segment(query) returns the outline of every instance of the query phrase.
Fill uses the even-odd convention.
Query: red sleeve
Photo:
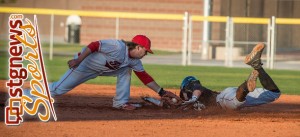
[[[92,53],[96,51],[98,51],[100,44],[100,42],[98,41],[94,41],[96,42],[92,42],[87,46],[91,51]]]
[[[155,80],[148,74],[148,73],[144,71],[140,72],[134,71],[136,75],[144,84],[145,85],[153,81]]]

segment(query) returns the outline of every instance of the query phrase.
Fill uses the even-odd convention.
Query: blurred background
[[[37,14],[38,20],[39,30],[45,54],[50,56],[63,55],[71,55],[78,51],[84,46],[93,41],[104,39],[119,39],[130,40],[135,34],[143,34],[148,36],[152,42],[152,47],[157,54],[145,57],[143,63],[158,64],[193,65],[239,67],[247,67],[242,61],[245,55],[250,52],[254,45],[259,42],[264,42],[269,50],[266,50],[262,58],[269,68],[274,69],[287,69],[300,70],[300,45],[298,40],[300,33],[300,1],[296,0],[181,0],[71,0],[0,0],[0,21],[1,19],[0,29],[1,51],[5,51],[9,34],[8,27],[8,21],[9,15],[17,11],[16,13],[22,13],[28,18],[33,19],[33,14]],[[216,17],[209,19],[205,20],[204,17]],[[42,11],[47,9],[52,11]]]

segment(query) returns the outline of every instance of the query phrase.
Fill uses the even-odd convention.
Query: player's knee
[[[276,100],[280,97],[281,93],[279,92],[269,92],[269,96],[265,99],[266,103],[270,103]]]
[[[269,90],[276,93],[280,93],[282,92],[278,89],[273,89],[275,90]]]
[[[58,96],[66,93],[71,90],[63,90],[58,88],[52,91],[51,92],[51,96]]]
[[[274,95],[274,100],[276,100],[281,96],[281,92],[278,90],[277,94]]]

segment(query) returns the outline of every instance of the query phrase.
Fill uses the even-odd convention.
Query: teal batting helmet
[[[183,89],[189,82],[197,80],[194,76],[189,76],[183,79],[185,80],[182,81],[180,89]]]

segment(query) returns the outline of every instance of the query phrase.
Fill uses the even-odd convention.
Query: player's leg
[[[246,81],[239,86],[236,92],[236,96],[237,100],[241,102],[246,100],[246,97],[248,93],[253,91],[254,90],[256,86],[256,82],[258,75],[258,71],[254,70],[253,70]]]
[[[84,69],[77,67],[79,68],[73,69],[69,69],[60,79],[60,80],[49,84],[49,89],[52,97],[55,96],[64,94],[76,87],[78,85],[90,79],[92,79],[98,76],[98,74],[94,72],[89,72]],[[34,100],[37,98],[30,93],[30,91],[33,89],[25,89],[23,93],[25,95],[33,99]],[[40,92],[39,90],[38,92]],[[84,70],[86,71],[83,71]]]
[[[261,67],[261,68],[256,70],[259,72],[259,76],[258,76],[262,86],[266,89],[273,92],[280,92],[279,88],[277,86],[270,76],[266,73],[268,72],[264,72],[266,71]]]
[[[264,88],[257,88],[252,92],[249,93],[246,97],[246,102],[240,107],[248,107],[260,105],[269,103],[274,101],[279,98],[280,94],[281,94],[279,89],[275,83],[270,76],[266,73],[262,67],[256,70],[260,73],[259,74],[258,76],[263,87]]]
[[[262,44],[257,44],[253,49],[251,53],[247,55],[245,59],[245,63],[251,66],[259,73],[258,76],[260,80],[260,81],[264,88],[257,88],[252,92],[249,93],[246,97],[246,102],[240,107],[245,107],[261,105],[264,104],[269,103],[279,98],[280,94],[279,88],[277,86],[271,78],[264,70],[262,66],[261,60],[260,58],[264,48],[264,45]]]
[[[253,70],[247,80],[243,83],[237,88],[231,87],[227,88],[224,90],[218,95],[217,96],[216,100],[217,102],[223,109],[228,110],[235,110],[241,108],[246,101],[249,94],[253,92],[256,86],[256,80],[258,76],[258,72],[255,70]]]
[[[246,81],[243,83],[237,88],[232,88],[234,87],[228,88],[227,88],[220,93],[217,97],[216,99],[218,104],[224,109],[229,110],[233,110],[241,108],[242,105],[247,102],[247,100],[248,94],[252,93],[255,89],[256,85],[256,81],[258,76],[258,72],[255,70],[253,70]]]
[[[108,76],[117,76],[116,94],[114,98],[113,99],[113,107],[115,108],[129,110],[133,110],[137,108],[129,104],[128,103],[130,97],[130,93],[131,75],[132,69],[128,67],[125,67],[113,72],[108,73],[104,73],[103,75]]]
[[[91,72],[83,71],[81,69],[77,68],[75,69],[70,69],[61,77],[59,81],[55,82],[49,84],[49,88],[51,92],[51,95],[54,96],[61,95],[66,93],[74,88],[79,85],[90,79],[96,78],[99,75],[95,72]]]
[[[261,62],[261,55],[265,47],[262,43],[258,44],[253,48],[253,49],[251,53],[247,55],[244,61],[247,64],[251,66],[256,70],[259,72],[259,78],[262,85],[265,89],[275,92],[280,92],[279,88],[277,86],[270,76],[266,73],[262,66],[263,64]]]
[[[73,69],[69,69],[60,79],[60,80],[49,84],[48,86],[52,97],[57,95],[61,95],[66,93],[80,84],[90,79],[92,79],[98,76],[98,72],[95,71],[90,69],[90,68],[86,66],[89,64],[84,62],[88,62],[85,58],[77,68]],[[33,99],[35,99],[37,98],[30,93],[31,89],[25,89],[23,94]],[[79,53],[74,55],[75,60],[81,54]],[[81,52],[83,52],[86,48],[87,47],[83,47]]]

